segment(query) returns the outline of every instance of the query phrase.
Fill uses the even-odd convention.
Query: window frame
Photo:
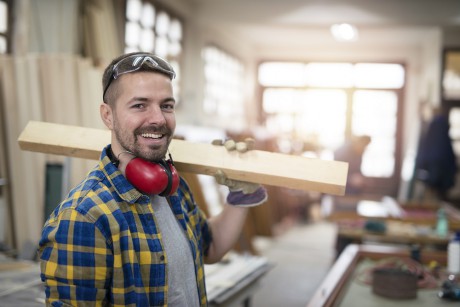
[[[446,97],[445,92],[444,84],[445,78],[445,73],[447,69],[447,59],[450,53],[451,54],[455,54],[459,56],[460,56],[460,47],[457,47],[453,48],[444,48],[442,52],[442,64],[440,80],[440,95],[441,103],[443,106],[450,107],[459,107],[460,105],[460,97],[451,99]]]
[[[257,119],[260,126],[265,126],[267,119],[270,115],[266,113],[263,108],[263,97],[265,89],[270,88],[303,89],[301,90],[322,89],[339,89],[346,92],[347,100],[347,105],[345,133],[345,141],[349,140],[352,136],[352,116],[353,96],[356,91],[361,90],[391,91],[395,93],[397,98],[397,109],[394,159],[395,157],[394,171],[392,176],[384,178],[376,177],[368,177],[369,185],[365,193],[373,194],[397,196],[399,192],[399,185],[401,180],[402,162],[403,161],[402,152],[403,121],[404,115],[404,94],[407,83],[407,67],[404,63],[393,61],[343,61],[344,62],[353,64],[362,63],[389,64],[398,64],[402,66],[405,72],[404,79],[404,83],[402,87],[398,89],[392,88],[358,88],[354,86],[348,88],[330,87],[318,87],[306,86],[298,87],[282,86],[278,87],[274,86],[264,86],[260,84],[259,79],[257,74],[257,97],[259,114]],[[268,59],[259,61],[257,67],[266,62],[284,62],[288,63],[297,62],[306,64],[314,62],[317,63],[337,63],[342,61],[308,61],[302,60],[297,61],[289,60],[285,61],[278,59]]]
[[[0,32],[0,36],[4,37],[6,41],[6,49],[5,54],[9,54],[12,53],[12,48],[11,44],[12,40],[12,33],[13,33],[12,29],[14,24],[13,19],[13,0],[1,0],[1,1],[6,3],[7,7],[7,12],[6,12],[8,20],[7,24],[7,28],[5,33]]]
[[[449,118],[449,122],[451,126],[456,123],[451,123],[451,111],[455,109],[460,108],[460,97],[457,99],[450,99],[446,98],[443,84],[444,80],[444,75],[446,68],[446,63],[448,54],[453,52],[460,54],[460,47],[451,47],[443,49],[442,58],[442,66],[440,80],[440,92],[441,108],[447,112]],[[456,204],[460,204],[460,194],[458,192],[448,195],[448,200]],[[456,137],[451,139],[454,150],[458,162],[460,158],[456,150],[459,146],[460,142],[460,138]],[[456,181],[456,185],[449,191],[457,191],[460,183]],[[460,172],[459,169],[457,172],[457,179]]]
[[[228,120],[226,116],[224,117],[221,116],[218,111],[210,113],[206,112],[205,108],[206,94],[206,87],[207,85],[205,72],[206,66],[206,60],[202,55],[201,57],[203,64],[203,101],[201,106],[202,108],[202,112],[208,116],[216,116],[221,119],[222,126],[226,126],[224,123]],[[214,48],[224,55],[229,57],[238,62],[241,66],[243,70],[242,75],[242,79],[245,75],[245,71],[244,73],[245,67],[244,62],[237,56],[223,48],[217,44],[213,43],[206,43],[200,51],[204,52],[206,48]],[[245,90],[244,85],[244,81],[242,81],[242,86],[241,90],[243,94],[242,93],[241,110],[242,110],[240,115],[244,118],[240,119],[245,122],[246,118],[245,97],[244,92]]]
[[[168,14],[171,18],[176,19],[181,23],[182,29],[182,37],[180,42],[181,46],[181,52],[177,56],[171,57],[165,57],[168,62],[175,61],[179,67],[179,73],[173,81],[175,85],[175,94],[177,94],[176,106],[179,106],[182,99],[183,79],[184,71],[183,73],[184,66],[183,62],[185,51],[185,25],[184,18],[174,10],[157,0],[140,0],[142,4],[146,3],[150,3],[154,6],[156,10],[156,14],[163,11]],[[123,53],[127,46],[125,43],[125,37],[126,25],[128,21],[126,14],[127,10],[127,6],[128,0],[123,1],[119,2],[120,8],[119,14],[123,21],[119,27],[120,39],[122,45]]]

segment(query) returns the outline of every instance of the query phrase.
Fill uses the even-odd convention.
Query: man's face
[[[158,73],[146,72],[138,72],[121,75],[116,81],[116,89],[118,98],[111,106],[102,104],[101,115],[108,128],[112,130],[112,149],[115,155],[127,150],[144,159],[151,161],[157,161],[164,158],[175,129],[175,115],[174,111],[175,103],[171,81],[167,76]]]

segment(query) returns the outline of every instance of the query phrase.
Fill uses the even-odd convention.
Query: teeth
[[[158,139],[156,138],[161,138],[162,136],[162,134],[156,134],[148,133],[144,133],[143,132],[142,137],[151,138]]]

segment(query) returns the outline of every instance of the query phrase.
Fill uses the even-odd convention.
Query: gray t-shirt
[[[164,247],[168,263],[167,268],[168,290],[168,306],[193,307],[200,306],[199,301],[193,257],[188,239],[183,229],[174,215],[167,201],[164,197],[156,196],[152,196],[152,203],[157,224],[162,236],[162,240]]]

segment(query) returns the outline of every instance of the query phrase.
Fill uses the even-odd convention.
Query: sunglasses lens
[[[168,62],[161,58],[157,56],[149,54],[135,54],[122,59],[113,66],[112,71],[112,75],[104,89],[103,94],[103,100],[109,87],[113,80],[117,79],[120,75],[133,72],[138,70],[145,65],[151,69],[149,70],[158,71],[164,73],[169,76],[171,80],[175,78],[176,75],[173,68]]]
[[[124,58],[121,61],[114,65],[113,72],[113,78],[116,79],[121,75],[127,73],[133,72],[138,70],[145,65],[153,69],[167,74],[171,79],[175,78],[175,73],[172,67],[169,63],[162,59],[156,56],[148,55],[135,55]]]

